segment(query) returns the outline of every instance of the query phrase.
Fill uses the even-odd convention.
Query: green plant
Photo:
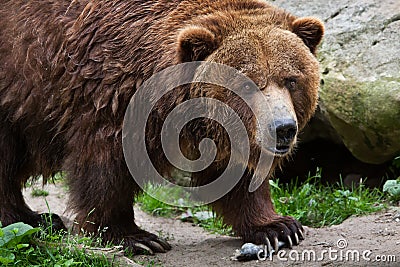
[[[5,266],[53,266],[58,267],[81,266],[114,266],[117,264],[102,254],[92,252],[86,248],[98,244],[96,239],[88,237],[78,237],[62,231],[58,232],[40,227],[34,228],[29,225],[19,222],[0,229],[0,265]]]
[[[45,197],[49,195],[49,192],[45,190],[36,188],[32,190],[31,195],[34,197],[38,197],[42,196]]]
[[[394,202],[400,201],[400,178],[396,180],[387,180],[384,185],[383,188],[383,192],[387,193],[390,200]]]
[[[41,230],[38,228],[34,228],[29,225],[20,222],[18,223],[12,224],[0,229],[0,262],[4,265],[11,264],[9,263],[14,263],[16,259],[16,255],[15,255],[18,251],[22,251],[30,248],[30,242],[33,235]]]

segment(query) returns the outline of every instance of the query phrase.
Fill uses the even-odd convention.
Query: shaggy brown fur
[[[164,0],[153,1],[47,0],[4,0],[0,9],[0,221],[5,225],[22,220],[35,226],[40,220],[39,216],[28,208],[22,197],[21,188],[28,178],[42,175],[47,178],[60,171],[65,171],[70,189],[70,204],[77,214],[78,225],[91,233],[107,227],[104,238],[116,242],[124,241],[125,245],[136,251],[140,250],[139,242],[156,251],[166,251],[170,246],[155,236],[139,229],[134,222],[132,203],[139,189],[130,175],[123,156],[121,132],[125,110],[137,87],[155,73],[177,63],[198,60],[209,60],[242,69],[268,95],[268,90],[278,90],[294,109],[298,128],[302,128],[312,115],[316,105],[319,80],[318,65],[313,54],[322,37],[323,27],[319,20],[310,18],[299,19],[262,1],[252,0],[196,0],[192,1]],[[247,191],[252,170],[251,165],[235,189],[212,205],[245,241],[265,243],[267,237],[272,243],[277,239],[298,244],[297,238],[301,233],[301,225],[292,218],[276,215],[270,197],[268,181],[252,194]],[[178,104],[190,98],[206,95],[223,100],[238,111],[248,129],[254,158],[259,148],[254,141],[255,130],[253,116],[248,114],[239,99],[220,88],[195,86],[179,88],[157,106],[157,114],[150,123],[156,134],[160,122],[168,111]],[[229,155],[229,143],[222,137],[216,140],[222,162],[192,176],[198,185],[217,178]],[[193,136],[194,128],[187,132],[194,141],[188,147],[196,147],[200,138],[224,136],[221,128],[204,119],[197,124],[199,131]],[[158,137],[148,137],[151,158],[160,157],[157,166],[168,172],[169,166],[160,152]],[[213,128],[211,132],[200,129]],[[278,157],[273,165],[280,163]]]

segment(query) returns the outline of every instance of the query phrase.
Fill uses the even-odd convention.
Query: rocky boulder
[[[377,164],[389,161],[400,154],[400,1],[392,0],[362,0],[358,1],[342,0],[328,1],[306,0],[287,1],[278,0],[270,2],[300,16],[317,16],[325,22],[326,28],[326,35],[319,52],[319,57],[323,75],[320,92],[320,105],[316,119],[306,133],[303,139],[309,140],[318,136],[327,137],[336,142],[343,142],[356,158],[367,163]]]

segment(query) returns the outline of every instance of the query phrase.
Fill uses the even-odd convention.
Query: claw
[[[290,236],[287,236],[288,242],[288,246],[291,250],[293,246],[293,244],[292,240]]]
[[[266,237],[265,239],[267,247],[268,250],[266,254],[268,254],[272,253],[272,251],[273,249],[271,244],[268,238]]]
[[[149,241],[149,243],[155,252],[160,252],[165,253],[165,249],[158,243],[154,241]]]
[[[171,250],[171,246],[168,242],[161,238],[158,238],[157,242],[166,250]]]
[[[277,237],[275,237],[274,240],[274,252],[277,253],[279,249],[279,242]]]
[[[135,243],[134,246],[135,247],[136,247],[148,252],[149,254],[153,255],[154,253],[150,248],[143,244],[139,243]]]
[[[297,233],[294,234],[295,240],[295,245],[298,245],[299,243],[299,238],[297,234]]]
[[[298,229],[300,235],[300,239],[302,240],[306,239],[304,237],[304,234],[302,230],[300,229]]]

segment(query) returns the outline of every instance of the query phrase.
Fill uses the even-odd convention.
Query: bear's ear
[[[214,34],[206,28],[197,26],[191,26],[184,29],[179,33],[177,41],[178,44],[177,51],[179,63],[180,62],[202,61],[214,51],[217,47],[217,41]]]
[[[295,20],[292,25],[294,33],[300,37],[303,41],[309,48],[314,55],[316,50],[316,49],[322,38],[324,34],[324,25],[322,21],[316,18],[310,17],[305,17],[303,18],[299,18]]]

